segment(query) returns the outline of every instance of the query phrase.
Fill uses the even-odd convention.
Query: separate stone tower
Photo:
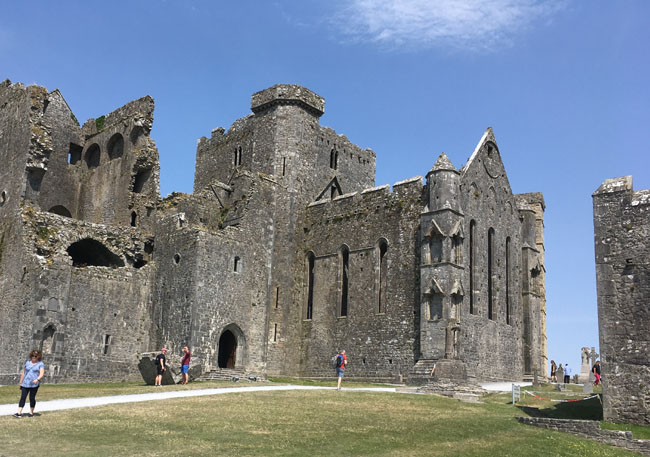
[[[650,425],[650,339],[650,190],[633,191],[632,175],[605,180],[593,195],[594,233],[598,303],[599,335],[603,389],[603,407],[604,417],[607,421]]]

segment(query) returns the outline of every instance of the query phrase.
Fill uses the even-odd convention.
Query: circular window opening
[[[175,254],[173,258],[173,260],[175,264],[179,264],[181,258],[179,254]]]

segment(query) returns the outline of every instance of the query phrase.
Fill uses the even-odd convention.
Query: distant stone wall
[[[609,421],[650,425],[650,356],[650,223],[650,190],[633,191],[632,176],[606,180],[593,195],[596,270],[601,361],[604,417]]]
[[[601,429],[600,422],[596,421],[529,417],[518,417],[520,423],[569,433],[596,441],[605,444],[639,453],[644,456],[650,456],[650,441],[633,439],[632,432],[627,431],[605,430]]]

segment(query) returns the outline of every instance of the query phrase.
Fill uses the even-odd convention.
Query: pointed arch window
[[[349,248],[344,244],[339,251],[340,279],[340,297],[339,316],[344,317],[348,315],[349,271]]]
[[[430,295],[428,311],[428,320],[439,320],[442,318],[443,306],[443,297],[444,299],[443,293],[435,292]]]
[[[382,238],[378,241],[376,249],[378,262],[377,267],[377,276],[376,280],[377,288],[377,313],[385,313],[386,301],[387,277],[387,261],[386,256],[388,248],[388,243],[386,239]]]
[[[427,235],[429,246],[429,259],[431,264],[439,263],[443,261],[443,246],[444,236],[442,232],[436,223],[432,219],[432,227]]]
[[[462,255],[462,249],[463,239],[462,228],[459,224],[452,237],[452,245],[451,260],[457,265],[462,265],[463,258]]]
[[[474,252],[476,240],[475,241],[476,223],[474,220],[470,220],[469,239],[469,244],[468,248],[469,254],[469,298],[469,304],[470,314],[475,314],[474,298],[474,284],[475,254]]]
[[[488,319],[494,319],[493,311],[494,299],[494,291],[495,291],[493,282],[494,264],[494,228],[489,228],[488,232],[487,255],[487,278],[488,284],[487,288],[488,298]]]
[[[510,293],[510,252],[511,248],[510,245],[511,241],[510,237],[507,237],[505,247],[505,293],[506,311],[506,322],[509,326],[511,324]]]

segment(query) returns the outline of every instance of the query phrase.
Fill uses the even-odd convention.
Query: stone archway
[[[220,337],[219,342],[218,364],[219,368],[235,368],[237,356],[237,340],[234,334],[229,330],[225,330]]]
[[[242,368],[246,365],[247,355],[247,345],[245,336],[241,329],[235,324],[231,323],[223,328],[218,341],[217,354],[218,354],[217,363],[218,368],[224,368],[229,369],[238,368]]]

